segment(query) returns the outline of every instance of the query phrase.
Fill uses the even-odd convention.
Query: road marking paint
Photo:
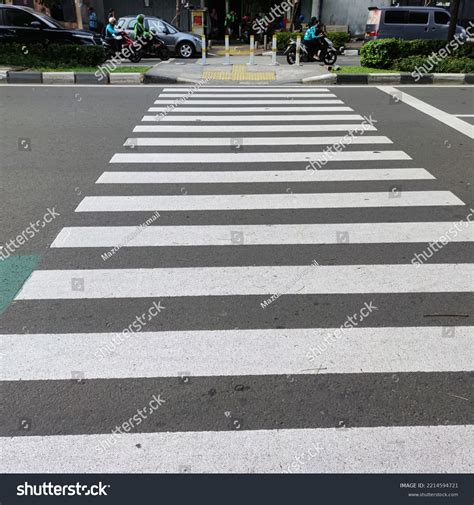
[[[474,273],[474,264],[424,264],[420,265],[406,264],[384,265],[298,266],[195,267],[172,268],[68,270],[35,270],[17,295],[15,300],[84,299],[218,296],[269,295],[276,293],[296,295],[323,294],[420,293],[471,292]],[[75,279],[81,279],[82,290],[73,289]]]
[[[188,107],[177,107],[168,113],[194,113],[198,112],[217,113],[232,113],[236,114],[241,113],[249,113],[251,112],[258,113],[273,112],[271,113],[290,112],[350,112],[354,110],[350,107],[344,106],[309,106],[276,107],[269,106],[265,107],[200,107],[186,106]],[[162,113],[170,110],[165,107],[150,107],[147,112],[153,112]],[[206,115],[201,117],[205,119]]]
[[[107,226],[67,227],[62,229],[52,244],[51,248],[62,248],[137,247],[230,246],[235,245],[235,236],[242,236],[240,244],[248,246],[259,245],[327,244],[412,243],[425,243],[436,242],[458,223],[444,222],[410,222],[406,223],[353,223],[319,224],[263,225],[225,225],[149,226],[137,232],[137,226]],[[451,242],[474,242],[474,227],[467,227],[451,233]],[[341,234],[347,236],[347,241],[341,241]]]
[[[263,94],[253,93],[242,93],[235,92],[233,93],[221,93],[218,98],[270,98],[268,97],[287,99],[295,96],[288,93],[267,93]],[[296,96],[299,98],[320,98],[333,97],[337,95],[321,93],[319,92],[311,92],[301,93]],[[161,94],[159,98],[172,98],[185,100],[189,99],[185,95],[178,93],[169,93],[165,94]],[[203,94],[196,95],[194,96],[201,98],[217,98],[213,91],[212,93]]]
[[[368,124],[359,123],[347,124],[336,124],[292,124],[290,131],[286,124],[244,125],[201,125],[197,126],[185,125],[143,125],[135,126],[133,132],[138,133],[162,133],[166,132],[177,133],[188,133],[192,132],[213,133],[233,133],[237,132],[244,135],[248,133],[255,132],[263,133],[270,132],[280,132],[286,135],[290,132],[304,132],[308,133],[313,132],[351,131],[357,128],[363,128],[367,131],[377,131],[375,127]]]
[[[337,328],[278,329],[255,329],[215,331],[170,331],[130,333],[119,340],[116,333],[0,335],[0,344],[7,351],[7,359],[2,359],[0,381],[67,380],[71,378],[71,370],[81,370],[88,379],[176,377],[178,370],[187,370],[194,376],[212,377],[221,376],[300,375],[309,374],[313,362],[324,361],[324,369],[317,372],[322,374],[363,373],[453,372],[472,370],[472,361],[467,350],[472,345],[473,327],[456,327],[456,338],[441,338],[443,327],[352,328],[343,332]],[[330,336],[330,345],[325,341]]]
[[[391,180],[432,180],[436,178],[424,169],[406,169],[396,168],[394,169],[359,169],[337,170],[292,170],[270,171],[213,171],[193,172],[189,171],[173,172],[104,172],[97,181],[98,184],[147,184],[204,183],[208,184],[221,183],[286,182],[307,182],[316,181],[320,182],[341,181],[368,181]]]
[[[361,208],[384,207],[439,206],[464,206],[463,202],[450,191],[412,191],[392,196],[387,192],[327,193],[311,193],[249,194],[188,195],[170,196],[149,195],[139,196],[89,196],[84,198],[77,208],[75,212],[119,212],[142,211],[179,211],[202,210],[253,210],[276,209],[317,208]]]
[[[190,98],[187,102],[181,103],[177,100],[158,99],[154,103],[157,105],[173,105],[180,106],[185,104],[196,105],[254,105],[301,105],[336,104],[343,104],[344,102],[338,99],[305,99],[301,100],[297,99],[277,99],[275,100],[259,98],[242,100],[205,100]],[[335,97],[335,95],[325,95],[329,97]]]
[[[182,88],[173,86],[164,88],[162,94],[172,93],[176,93],[178,92],[184,95],[189,94],[196,95],[200,95],[204,93],[208,93],[210,90],[214,93],[219,95],[223,93],[234,92],[258,92],[265,96],[274,93],[294,93],[297,95],[307,93],[308,89],[304,87],[290,87],[268,86],[249,86],[245,87],[239,86],[234,86],[212,87],[211,89],[207,86],[200,88],[194,88],[186,87]],[[317,88],[317,91],[325,93],[329,92],[329,88]]]
[[[363,120],[363,116],[356,114],[306,114],[292,115],[288,114],[284,115],[269,115],[261,114],[259,115],[239,116],[231,115],[220,116],[208,115],[186,115],[173,116],[167,115],[160,117],[156,115],[151,116],[147,115],[143,116],[142,121],[161,122],[193,122],[197,123],[206,122],[259,122],[263,121],[284,122],[325,121]],[[287,125],[287,130],[291,131],[292,127]]]
[[[111,158],[110,163],[153,163],[157,164],[178,163],[206,164],[215,163],[262,163],[309,162],[324,164],[331,162],[339,162],[397,160],[411,160],[412,158],[402,151],[349,151],[333,152],[329,154],[324,151],[306,152],[237,152],[218,153],[194,153],[178,152],[172,153],[168,152],[162,153],[117,153]]]
[[[253,430],[205,431],[191,432],[127,433],[112,435],[110,431],[104,434],[0,437],[4,473],[23,473],[27,468],[29,473],[177,473],[185,471],[195,473],[385,473],[440,474],[472,473],[473,427],[468,425],[441,425],[437,426],[397,426],[379,427]],[[149,453],[161,457],[143,457],[143,450],[137,450],[138,443]],[[295,463],[297,455],[302,464]]]
[[[235,139],[235,137],[156,137],[150,138],[144,137],[132,138],[128,138],[123,145],[129,147],[140,146],[225,146],[229,147],[248,146],[285,145],[297,146],[300,145],[326,145],[339,144],[345,142],[351,144],[390,144],[394,143],[386,136],[381,136],[359,135],[355,134],[352,138],[346,135],[346,138],[338,136],[316,137],[312,136],[298,137],[248,137],[240,139]]]
[[[378,89],[398,99],[402,102],[447,125],[474,140],[474,126],[462,120],[451,114],[445,112],[427,103],[404,92],[399,92],[395,87],[385,86],[379,86]]]

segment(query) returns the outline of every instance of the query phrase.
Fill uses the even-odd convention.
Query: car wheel
[[[185,41],[179,44],[177,48],[177,54],[182,58],[188,59],[193,57],[193,56],[195,52],[195,48],[194,46],[191,42]]]

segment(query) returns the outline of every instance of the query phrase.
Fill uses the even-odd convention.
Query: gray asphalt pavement
[[[397,89],[447,113],[441,118],[373,87],[270,87],[256,91],[228,84],[228,90],[203,86],[171,111],[165,108],[188,89],[177,87],[0,86],[0,114],[4,119],[0,146],[1,204],[0,250],[53,208],[59,214],[0,263],[0,332],[3,362],[0,436],[9,471],[212,471],[233,472],[282,471],[296,452],[315,439],[325,452],[299,468],[301,472],[469,472],[468,445],[472,377],[467,359],[473,316],[472,226],[463,227],[462,237],[450,239],[418,269],[411,260],[472,212],[472,120],[460,116],[472,114],[473,90],[468,87],[401,87]],[[341,138],[366,117],[375,121],[373,130],[359,135],[315,171],[313,179],[305,166],[333,142],[320,137]],[[167,401],[115,441],[104,453],[92,450],[156,394]],[[307,351],[344,324],[351,313],[360,318],[313,360]],[[113,335],[124,331],[141,314],[146,321],[99,359],[96,353]],[[289,107],[284,111],[238,111],[243,107]],[[97,183],[105,172],[126,177],[122,181]],[[378,308],[366,318],[359,315],[360,308],[371,301]],[[165,308],[151,317],[148,309],[156,301]],[[148,108],[159,106],[166,110],[162,118]],[[139,230],[156,210],[160,217]],[[103,254],[116,246],[118,250],[104,262]],[[265,309],[261,302],[281,292]],[[309,121],[309,114],[332,116]],[[326,97],[342,103],[317,103]],[[267,122],[269,113],[285,116]],[[257,97],[223,97],[238,93]],[[314,275],[307,270],[316,259]],[[133,137],[131,149],[123,144]],[[256,136],[267,139],[254,145]],[[227,175],[238,182],[223,182]],[[313,145],[302,138],[314,137]]]

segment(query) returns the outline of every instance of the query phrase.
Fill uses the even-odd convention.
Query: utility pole
[[[461,0],[451,0],[451,17],[448,34],[448,40],[450,41],[454,39],[456,32],[457,21],[459,16],[459,12]]]
[[[176,8],[175,23],[178,28],[180,28],[180,1],[182,0],[176,0]]]

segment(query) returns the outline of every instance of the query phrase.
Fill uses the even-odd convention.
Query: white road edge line
[[[396,87],[386,86],[378,86],[378,89],[385,93],[386,93],[408,105],[456,130],[474,140],[474,126],[452,115],[404,92],[399,92]]]

